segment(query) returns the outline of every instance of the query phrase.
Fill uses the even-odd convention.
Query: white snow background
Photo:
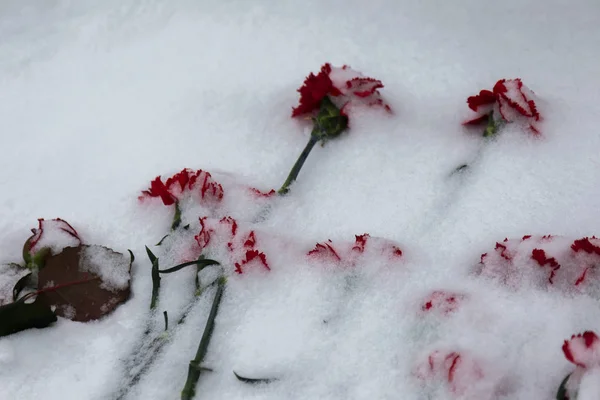
[[[49,329],[25,331],[0,339],[0,399],[110,399],[121,384],[122,364],[143,331],[150,298],[150,267],[143,246],[155,244],[169,229],[172,213],[158,201],[140,206],[137,197],[156,175],[169,176],[185,167],[229,174],[239,181],[262,189],[279,188],[311,133],[290,115],[305,76],[327,62],[348,65],[385,83],[381,93],[395,111],[393,115],[368,110],[353,117],[350,130],[339,139],[314,149],[291,192],[274,207],[269,219],[252,227],[266,236],[264,249],[273,260],[271,273],[251,272],[230,279],[205,364],[215,371],[201,375],[196,399],[456,399],[441,378],[438,386],[422,386],[413,370],[434,349],[449,349],[468,353],[486,366],[483,393],[470,393],[472,399],[553,399],[561,379],[573,369],[561,352],[563,340],[586,329],[600,332],[600,304],[597,298],[532,289],[515,292],[470,274],[482,255],[506,237],[552,234],[574,238],[600,234],[600,74],[600,6],[596,0],[414,1],[409,0],[333,1],[158,1],[154,0],[66,1],[3,0],[0,9],[0,263],[19,262],[22,245],[39,219],[60,217],[73,224],[85,242],[135,252],[132,299],[100,322],[78,323],[61,319]],[[485,149],[479,162],[459,180],[448,176],[455,167],[473,159],[483,141],[477,131],[466,131],[460,124],[468,114],[466,98],[492,86],[498,79],[519,77],[537,94],[544,119],[540,140],[510,125]],[[335,272],[320,270],[277,244],[275,237],[293,241],[304,253],[328,238],[341,244],[365,232],[399,242],[405,256],[397,269],[363,276],[353,293],[344,294],[343,282]],[[131,392],[130,399],[178,399],[205,324],[213,293],[207,290],[144,379]],[[432,290],[453,290],[469,294],[469,300],[451,316],[425,317],[419,312],[423,300]],[[189,275],[163,277],[162,304],[174,313],[188,300]],[[232,371],[251,377],[278,377],[273,384],[253,386],[236,381]],[[340,318],[325,326],[321,320],[334,309]],[[251,221],[251,209],[239,217]]]

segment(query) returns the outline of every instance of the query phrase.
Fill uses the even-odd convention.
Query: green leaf
[[[157,259],[157,258],[147,246],[145,246],[148,257],[150,259],[151,263],[154,263]]]
[[[161,246],[164,240],[168,237],[169,237],[169,234],[168,234],[164,236],[160,239],[160,241],[154,246]]]
[[[36,299],[34,302],[30,303],[25,302],[28,297],[24,297],[15,302],[0,306],[0,337],[8,335],[32,328],[45,328],[57,320],[56,316],[48,305],[40,299]]]
[[[131,278],[130,273],[130,264],[124,254],[118,253],[106,247],[94,245],[81,245],[77,247],[66,247],[61,253],[48,257],[44,268],[39,271],[38,278],[38,300],[43,300],[45,304],[56,306],[55,313],[59,316],[75,321],[85,322],[98,319],[108,314],[129,299]],[[111,271],[106,274],[102,271]]]
[[[28,287],[35,289],[34,283],[32,281],[32,277],[33,277],[32,273],[30,273],[20,278],[14,286],[13,289],[13,301],[16,301],[18,297],[22,290]]]
[[[272,382],[278,380],[274,378],[249,378],[238,375],[234,370],[233,372],[234,374],[239,381],[249,384],[254,384],[252,385],[259,384],[268,384]]]
[[[199,259],[199,260],[187,262],[183,263],[167,269],[163,270],[159,270],[158,272],[165,274],[173,273],[174,272],[178,271],[187,266],[194,265],[198,265],[199,269],[200,270],[205,267],[211,265],[219,265],[219,262],[215,261],[216,260],[204,259]]]
[[[133,252],[129,249],[128,250],[128,251],[130,255],[130,266],[135,260],[135,256]]]
[[[28,238],[24,244],[22,251],[22,256],[26,265],[30,264],[32,260],[30,252],[31,248],[31,239],[34,237],[32,236]]]
[[[159,267],[158,259],[155,256],[152,265],[151,274],[153,286],[152,287],[152,291],[150,309],[153,310],[155,309],[157,304],[160,288],[160,280],[161,280],[158,267]]]

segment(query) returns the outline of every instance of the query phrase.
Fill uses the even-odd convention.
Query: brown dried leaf
[[[38,299],[49,305],[56,307],[55,313],[59,316],[76,321],[86,322],[92,320],[98,319],[110,313],[120,304],[128,300],[130,293],[130,271],[131,263],[128,257],[102,246],[81,245],[77,247],[67,247],[61,253],[48,257],[44,268],[39,271],[38,286],[39,294]]]

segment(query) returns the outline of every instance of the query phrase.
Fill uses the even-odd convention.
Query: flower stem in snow
[[[179,206],[179,202],[175,202],[175,212],[171,228],[172,232],[173,231],[177,229],[181,223],[181,209]]]
[[[289,191],[289,187],[296,179],[302,167],[311,151],[315,145],[319,140],[318,135],[311,134],[310,139],[294,165],[291,170],[286,180],[282,186],[278,191],[278,194],[283,195],[287,194]]]
[[[201,365],[207,352],[209,343],[213,333],[215,320],[225,287],[226,279],[223,277],[219,278],[217,289],[210,312],[195,358],[189,363],[187,380],[181,393],[181,400],[191,400],[194,398],[196,385],[202,371],[204,369]]]
[[[492,136],[497,132],[499,128],[499,124],[495,121],[493,114],[494,114],[493,111],[488,114],[488,119],[486,127],[483,134],[484,137],[488,137]]]
[[[322,141],[323,145],[327,140],[338,137],[348,126],[348,118],[326,95],[321,101],[320,107],[317,116],[313,118],[314,127],[311,133],[311,138],[293,167],[285,182],[279,190],[277,194],[284,195],[289,192],[289,187],[296,179],[311,150],[318,141]]]

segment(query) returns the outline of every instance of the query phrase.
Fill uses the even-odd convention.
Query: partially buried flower
[[[47,220],[40,218],[38,221],[38,227],[31,230],[33,234],[25,243],[23,250],[23,257],[26,264],[29,268],[41,268],[45,258],[51,254],[57,254],[63,249],[67,247],[76,246],[80,245],[82,242],[76,230],[66,221],[60,218],[56,218],[51,220]]]
[[[189,194],[201,202],[211,205],[217,204],[223,199],[224,193],[222,186],[212,178],[211,173],[201,170],[194,170],[186,168],[181,171],[168,178],[164,184],[160,176],[157,176],[151,183],[150,188],[142,192],[142,196],[139,197],[140,201],[146,198],[161,198],[164,205],[169,206],[175,204],[175,214],[173,220],[172,229],[176,229],[179,225],[181,221],[181,211],[179,207],[179,202],[184,196]]]
[[[312,72],[306,79],[302,87],[297,90],[301,96],[297,107],[293,108],[292,117],[296,117],[312,113],[320,109],[322,102],[326,97],[330,100],[341,110],[342,114],[346,115],[346,107],[359,104],[383,107],[386,111],[391,112],[390,106],[385,103],[381,97],[379,90],[384,87],[381,81],[370,77],[366,77],[361,73],[352,69],[346,65],[342,67],[332,67],[328,62],[321,67],[320,72],[315,76]]]
[[[492,90],[481,90],[479,94],[468,98],[467,102],[470,109],[478,114],[462,124],[467,125],[486,125],[484,132],[484,136],[490,136],[496,133],[504,123],[518,122],[522,124],[535,134],[541,134],[538,126],[541,116],[537,109],[534,97],[534,93],[525,86],[520,79],[503,79],[498,81],[494,86]]]
[[[307,257],[311,260],[323,264],[330,264],[350,267],[354,267],[359,263],[378,261],[382,261],[386,264],[394,264],[401,261],[403,252],[395,242],[382,238],[372,237],[367,233],[360,235],[355,235],[355,241],[335,244],[330,240],[321,243],[317,243],[314,248],[307,253]]]
[[[298,106],[293,108],[292,117],[308,117],[312,119],[314,125],[309,142],[296,162],[278,193],[285,194],[289,191],[289,187],[296,179],[305,161],[315,144],[320,141],[324,143],[329,140],[337,137],[349,127],[349,111],[356,106],[370,106],[380,107],[391,113],[391,108],[382,99],[379,90],[384,87],[381,81],[373,78],[367,77],[345,65],[341,67],[332,67],[328,62],[321,67],[320,72],[316,75],[312,73],[306,78],[302,86],[298,90],[300,97]]]
[[[588,390],[582,389],[582,381],[586,376],[590,376],[594,377],[594,372],[597,373],[600,367],[600,340],[594,332],[590,331],[584,333],[572,336],[570,340],[565,340],[562,349],[567,360],[576,365],[575,371],[566,377],[563,381],[560,387],[557,395],[557,399],[562,400],[575,400],[579,397],[583,397],[585,391],[585,398],[596,398],[600,393],[592,393]]]
[[[219,219],[204,217],[199,219],[201,230],[195,237],[197,243],[201,252],[208,249],[214,254],[218,254],[221,258],[230,259],[235,268],[236,273],[241,274],[249,268],[259,267],[270,271],[270,266],[267,260],[266,254],[258,249],[257,238],[254,230],[249,230],[240,229],[236,220],[228,216]]]

